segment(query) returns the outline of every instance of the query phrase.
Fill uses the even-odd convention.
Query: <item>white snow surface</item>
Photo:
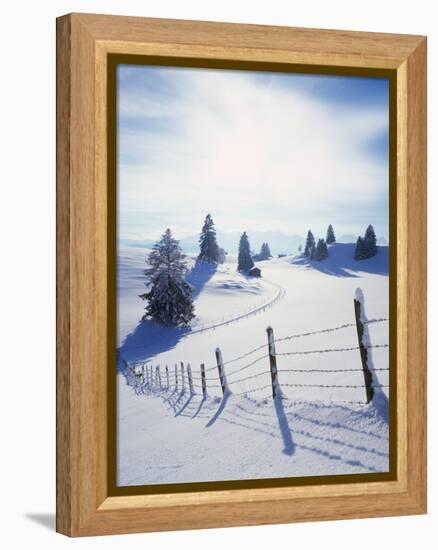
[[[186,328],[163,327],[152,321],[140,321],[145,305],[138,297],[144,290],[146,249],[119,247],[118,292],[118,342],[121,361],[117,377],[118,443],[118,485],[133,485],[377,472],[388,471],[389,324],[388,320],[388,248],[380,246],[376,257],[367,260],[353,261],[353,244],[335,244],[330,247],[330,258],[321,262],[311,262],[299,257],[286,257],[256,263],[262,269],[262,279],[248,278],[236,271],[236,258],[228,255],[227,263],[217,267],[198,265],[190,258],[193,269],[188,278],[194,289],[196,319]],[[372,372],[376,395],[372,403],[365,405],[364,379],[359,351],[353,301],[359,292],[363,306],[362,316],[368,348],[368,365]],[[266,329],[269,325],[273,328],[281,398],[273,400]],[[222,351],[230,394],[223,398],[218,376],[215,353],[217,346]],[[190,395],[186,378],[184,392],[181,387],[181,362],[193,370],[195,395]],[[157,380],[133,375],[144,366],[146,370],[160,365],[161,389]],[[202,399],[200,363],[206,366],[208,398]],[[174,364],[178,366],[179,386],[175,389]],[[168,388],[165,372],[166,364],[170,374]]]

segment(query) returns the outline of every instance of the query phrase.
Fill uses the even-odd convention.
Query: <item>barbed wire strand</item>
[[[325,384],[327,385],[321,384],[306,384],[284,383],[280,383],[279,386],[282,387],[306,387],[329,388],[365,388],[364,384],[358,385],[339,385]],[[372,384],[372,388],[389,388],[389,385],[376,384]]]
[[[341,325],[325,329],[321,329],[316,331],[311,331],[303,333],[298,333],[275,339],[273,343],[277,343],[297,338],[306,337],[312,335],[332,332],[352,327],[356,327],[356,323],[349,323]],[[363,321],[362,324],[370,324],[388,321],[388,318],[374,318],[367,321]]]
[[[363,368],[347,369],[300,369],[292,368],[290,369],[277,369],[277,372],[282,373],[288,373],[292,372],[303,373],[330,373],[353,372],[363,372]],[[389,367],[385,368],[374,368],[370,371],[389,371]]]
[[[290,352],[282,352],[276,353],[276,356],[286,356],[299,355],[320,354],[336,352],[343,352],[354,351],[360,349],[359,345],[354,347],[344,348],[331,348],[315,350],[296,351]],[[379,344],[375,345],[362,346],[367,349],[378,348],[388,348],[390,344]]]
[[[233,376],[247,369],[262,360],[269,357],[269,354],[264,354],[251,362],[243,366],[232,372],[228,373],[227,372],[227,377]]]
[[[332,332],[351,327],[356,327],[356,323],[348,323],[350,324],[345,324],[334,327],[301,333],[296,333],[280,338],[275,339],[273,343],[278,343],[283,341],[287,341],[292,339],[310,336],[312,335]],[[267,344],[258,346],[239,356],[224,362],[224,366],[240,360],[264,348]],[[390,319],[382,317],[383,318],[375,318],[362,322],[362,324],[371,324],[388,321]],[[205,369],[206,373],[216,369],[217,365]],[[142,365],[148,362],[140,360],[132,364],[140,364]],[[118,352],[124,361],[124,359],[119,348]],[[125,348],[129,351],[136,348]],[[146,346],[138,346],[138,349],[145,347]],[[358,348],[350,348],[352,350]],[[387,345],[381,347],[388,347]]]

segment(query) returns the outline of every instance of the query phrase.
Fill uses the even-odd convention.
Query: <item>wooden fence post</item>
[[[160,365],[157,365],[156,368],[156,374],[157,384],[160,390],[162,387],[161,380]]]
[[[166,365],[165,368],[166,376],[167,388],[168,390],[170,386],[169,377],[169,372],[168,365]]]
[[[228,386],[225,374],[225,372],[222,355],[220,348],[216,348],[215,352],[218,370],[219,374],[219,378],[223,394],[224,396],[227,390],[228,392]]]
[[[368,367],[368,354],[367,349],[363,341],[364,333],[364,326],[361,319],[361,303],[358,299],[354,299],[354,309],[355,313],[356,325],[358,337],[359,348],[363,371],[367,403],[368,403],[373,399],[374,391],[372,384],[372,374]]]
[[[205,398],[207,395],[206,376],[205,373],[205,366],[203,363],[200,365],[201,373],[201,378],[203,397]]]
[[[271,377],[272,389],[272,393],[274,400],[277,396],[278,382],[278,373],[277,368],[275,347],[274,336],[272,327],[268,326],[266,330],[268,339],[268,350],[270,366]]]
[[[187,369],[188,381],[189,385],[190,395],[192,395],[195,393],[194,390],[192,374],[190,363],[187,364]]]
[[[185,391],[185,382],[184,365],[182,361],[181,363],[181,383],[182,393],[186,392]]]
[[[142,384],[146,383],[145,382],[145,365],[143,362],[142,367]]]
[[[175,364],[175,368],[174,372],[175,376],[175,388],[177,391],[178,387],[178,367],[176,363]]]

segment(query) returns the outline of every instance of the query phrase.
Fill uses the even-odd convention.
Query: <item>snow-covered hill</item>
[[[118,461],[119,484],[135,484],[292,476],[382,471],[388,468],[388,321],[388,247],[380,247],[374,259],[353,261],[354,244],[336,244],[330,247],[330,258],[321,262],[309,262],[299,258],[287,257],[257,263],[262,270],[262,279],[250,279],[236,272],[235,258],[228,256],[227,263],[215,269],[195,266],[188,278],[194,289],[196,318],[188,328],[165,328],[151,321],[140,321],[144,305],[137,295],[143,292],[145,251],[128,248],[119,250],[118,332],[120,356],[130,365],[161,366],[162,387],[134,377],[131,371],[118,375],[119,456]],[[354,315],[353,299],[358,288],[365,298],[365,319],[376,321],[366,325],[367,339],[375,348],[369,349],[369,362],[376,388],[376,399],[371,405],[364,405],[365,393]],[[272,325],[275,337],[279,381],[284,399],[272,400],[266,329]],[[173,378],[174,364],[190,364],[195,380],[195,395],[176,389]],[[218,346],[221,350],[231,394],[223,400],[217,373],[215,351]],[[201,399],[200,363],[207,367],[208,399]],[[170,372],[169,389],[163,373],[167,364]]]
[[[119,438],[118,484],[129,485],[285,477],[347,473],[372,473],[388,470],[388,425],[386,419],[374,405],[363,406],[338,403],[272,400],[230,395],[224,404],[218,397],[205,400],[198,394],[190,397],[172,389],[137,395],[126,385],[123,375],[118,375],[120,410],[118,426]]]

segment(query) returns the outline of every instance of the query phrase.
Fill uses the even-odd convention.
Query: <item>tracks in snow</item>
[[[195,328],[188,334],[191,335],[206,332],[206,331],[215,329],[222,326],[227,326],[231,324],[262,312],[274,306],[278,302],[283,299],[286,294],[286,289],[280,285],[271,281],[264,279],[265,282],[276,288],[276,292],[272,299],[249,310],[211,324]]]

